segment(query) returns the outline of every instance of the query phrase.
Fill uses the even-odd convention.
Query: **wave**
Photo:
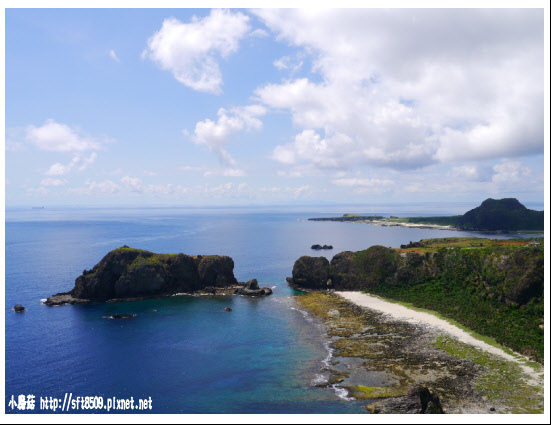
[[[348,390],[344,389],[346,388],[339,387],[336,385],[334,385],[330,386],[334,389],[336,396],[346,401],[352,401],[356,399],[353,397],[349,397],[348,394]]]

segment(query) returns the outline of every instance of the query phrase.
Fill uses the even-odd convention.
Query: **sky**
[[[7,206],[92,205],[164,205],[203,206],[395,203],[408,202],[480,202],[487,198],[516,197],[522,202],[543,202],[546,173],[544,157],[544,81],[549,78],[544,67],[544,9],[353,9],[29,9],[5,9],[5,201]]]

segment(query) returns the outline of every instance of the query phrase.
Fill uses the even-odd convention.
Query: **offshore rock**
[[[124,319],[131,318],[136,316],[136,314],[114,314],[110,317],[113,319]]]
[[[110,252],[95,266],[91,270],[85,271],[76,279],[74,288],[70,291],[56,294],[46,300],[45,305],[79,304],[83,303],[128,300],[168,296],[178,293],[193,293],[203,290],[207,292],[214,293],[220,288],[224,289],[236,285],[237,281],[233,273],[234,263],[231,257],[214,255],[204,256],[192,256],[184,254],[158,254],[125,246]]]
[[[372,413],[393,414],[444,414],[439,398],[435,393],[431,393],[429,389],[425,387],[418,386],[410,390],[405,396],[390,398],[377,402],[371,404],[365,407]]]
[[[17,311],[17,313],[26,311],[25,307],[19,304],[17,304],[12,308],[16,313]]]
[[[331,245],[324,245],[322,246],[318,244],[315,244],[311,246],[311,249],[318,250],[324,249],[328,250],[333,249],[333,246]]]
[[[267,296],[273,293],[272,289],[268,287],[261,288],[259,287],[257,279],[252,279],[246,283],[242,283],[243,287],[236,289],[234,293],[238,295],[255,296]]]

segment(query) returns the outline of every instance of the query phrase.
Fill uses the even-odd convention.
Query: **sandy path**
[[[509,361],[513,361],[519,364],[523,370],[530,378],[531,384],[537,384],[541,383],[541,373],[526,365],[519,360],[522,356],[515,357],[507,353],[500,349],[475,338],[468,333],[454,325],[429,313],[417,311],[408,308],[401,305],[382,300],[382,299],[359,292],[347,291],[345,292],[334,292],[338,295],[360,306],[378,311],[384,313],[397,320],[401,320],[447,333],[461,342],[471,345],[501,357]]]

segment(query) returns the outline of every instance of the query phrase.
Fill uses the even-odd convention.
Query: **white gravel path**
[[[334,293],[360,306],[378,311],[388,315],[393,319],[406,321],[410,323],[435,329],[436,330],[445,332],[461,342],[471,345],[501,357],[509,361],[517,362],[528,376],[531,384],[541,384],[541,373],[522,363],[521,358],[528,360],[520,355],[517,357],[511,355],[500,349],[475,338],[465,331],[450,323],[431,314],[410,309],[399,304],[389,302],[376,297],[361,293],[362,292],[344,291]]]

